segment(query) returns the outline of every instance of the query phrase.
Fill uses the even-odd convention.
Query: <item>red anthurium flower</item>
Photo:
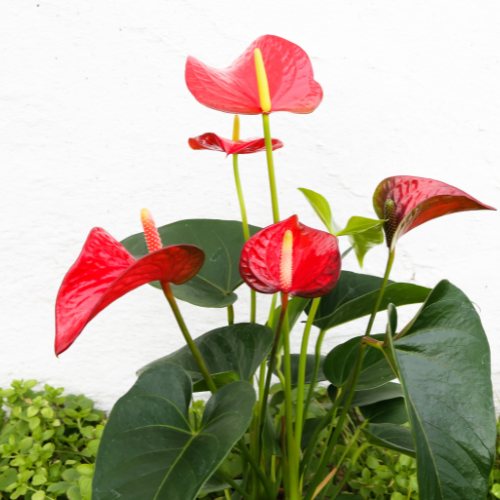
[[[393,248],[400,237],[414,228],[428,221],[451,213],[476,210],[496,210],[492,207],[484,204],[459,189],[442,182],[432,179],[410,176],[394,176],[383,180],[376,189],[373,199],[374,207],[377,214],[381,219],[387,219],[385,228],[388,246]]]
[[[321,102],[323,96],[321,87],[314,79],[312,66],[308,55],[298,46],[282,38],[271,35],[264,35],[254,41],[232,65],[224,69],[216,69],[208,66],[193,57],[188,57],[185,75],[188,88],[195,98],[202,104],[210,108],[228,113],[251,114],[259,114],[263,112],[289,111],[295,113],[309,113],[315,110]],[[270,109],[262,109],[256,74],[256,49],[260,49],[269,89]]]
[[[245,282],[253,289],[262,293],[274,293],[278,292],[289,293],[300,297],[313,298],[323,296],[334,288],[340,276],[341,266],[341,259],[336,237],[328,233],[305,226],[298,221],[298,217],[294,215],[288,219],[264,228],[247,241],[243,248],[239,265],[240,273]]]
[[[56,332],[55,351],[57,355],[68,349],[89,322],[100,312],[117,299],[140,286],[155,281],[171,282],[177,285],[184,283],[196,275],[203,264],[205,256],[201,249],[192,245],[178,245],[161,248],[161,243],[145,224],[145,231],[149,248],[151,253],[137,260],[116,240],[102,228],[92,229],[78,258],[66,275],[60,288],[56,303]]]
[[[189,144],[192,149],[197,150],[208,150],[224,152],[228,155],[233,154],[247,154],[265,151],[265,138],[253,138],[235,141],[221,137],[213,133],[206,133],[199,136],[189,139]],[[283,143],[277,139],[272,139],[273,150],[275,150],[283,147]]]

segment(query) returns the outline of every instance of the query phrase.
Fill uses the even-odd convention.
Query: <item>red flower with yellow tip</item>
[[[266,147],[264,138],[253,138],[242,140],[232,140],[221,137],[213,133],[206,133],[188,140],[189,144],[193,150],[208,150],[224,152],[228,155],[235,154],[247,154],[265,151]],[[272,139],[272,149],[275,150],[283,147],[283,143],[277,139]]]
[[[281,292],[307,298],[313,298],[323,296],[332,290],[338,282],[341,270],[341,259],[336,237],[326,232],[307,227],[298,221],[298,217],[294,215],[288,219],[265,228],[254,235],[243,247],[239,267],[242,278],[253,289],[262,293],[272,293]]]
[[[215,69],[190,56],[187,61],[185,75],[187,87],[195,98],[202,104],[210,108],[228,113],[251,114],[269,113],[279,111],[286,111],[303,114],[312,112],[319,106],[323,95],[321,87],[314,79],[313,69],[308,55],[300,47],[289,41],[274,35],[264,35],[255,40],[234,63],[224,69]]]
[[[386,219],[385,228],[387,243],[390,248],[394,248],[399,238],[416,227],[428,221],[445,215],[463,211],[484,210],[495,210],[495,208],[484,204],[463,191],[446,183],[432,179],[412,176],[394,176],[383,180],[376,189],[373,198],[374,208],[380,219]]]
[[[56,330],[55,351],[57,355],[67,350],[91,320],[114,301],[140,286],[151,282],[157,281],[179,285],[185,283],[197,274],[203,264],[205,256],[201,249],[193,245],[176,245],[162,248],[161,241],[149,211],[144,210],[140,213],[150,254],[137,260],[116,240],[102,228],[92,229],[78,258],[66,275],[58,293],[56,304]]]

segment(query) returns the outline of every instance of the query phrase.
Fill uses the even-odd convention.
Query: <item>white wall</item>
[[[93,226],[102,226],[119,239],[140,231],[139,209],[149,207],[160,225],[188,217],[239,218],[230,162],[221,154],[189,150],[187,138],[210,130],[230,137],[232,116],[203,108],[186,90],[183,73],[186,57],[191,54],[216,67],[228,66],[255,38],[266,33],[282,36],[302,46],[309,54],[326,97],[315,113],[305,116],[281,113],[272,116],[273,135],[286,143],[275,155],[282,215],[298,213],[305,224],[322,227],[296,187],[316,189],[329,199],[341,224],[354,214],[372,216],[371,195],[378,182],[389,175],[410,174],[436,178],[460,187],[487,204],[500,206],[500,3],[495,0],[374,1],[362,0],[323,1],[255,0],[251,2],[187,0],[1,0],[0,7],[0,157],[2,177],[0,200],[0,305],[1,311],[0,386],[5,387],[12,378],[36,378],[94,398],[106,410],[134,383],[134,369],[184,344],[165,301],[160,292],[144,286],[112,305],[89,325],[74,346],[57,360],[53,354],[55,297],[60,283]],[[491,211],[452,215],[421,227],[402,238],[392,278],[432,286],[446,277],[465,291],[478,306],[491,343],[494,377],[500,391],[499,216]],[[241,169],[251,222],[266,226],[271,220],[264,154],[241,157]],[[225,310],[208,310],[180,304],[195,336],[225,322]],[[381,274],[386,250],[381,246],[366,257],[366,273]],[[324,351],[361,330],[359,324],[349,324],[327,338]],[[243,136],[261,135],[260,116],[242,118]],[[247,291],[236,306],[237,319],[247,319]],[[357,270],[354,257],[345,260],[345,268]],[[268,308],[261,299],[259,314],[263,320]]]

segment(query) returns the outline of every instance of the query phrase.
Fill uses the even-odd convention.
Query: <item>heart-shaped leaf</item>
[[[387,448],[406,455],[416,458],[415,446],[411,430],[408,428],[393,424],[387,423],[381,424],[371,424],[366,428],[362,430],[369,443],[383,448]]]
[[[376,302],[382,282],[382,278],[346,271],[342,271],[340,278],[336,286],[332,291],[321,298],[320,304],[315,318],[314,325],[321,329],[328,329],[367,315],[371,314]],[[384,311],[390,302],[398,306],[424,302],[430,292],[428,288],[406,283],[396,283],[389,281],[378,311]]]
[[[496,429],[491,380],[489,345],[479,317],[469,299],[457,288],[446,280],[440,282],[431,293],[420,311],[404,331],[404,336],[393,343],[393,351],[403,388],[416,446],[420,500],[465,500],[485,498],[488,490],[488,480],[495,454]]]
[[[142,373],[132,388],[114,406],[100,443],[92,487],[92,499],[97,500],[107,500],[118,497],[122,500],[193,500],[224,459],[226,455],[247,429],[252,416],[255,399],[254,388],[247,382],[241,381],[225,386],[212,396],[207,403],[199,429],[192,429],[188,413],[192,395],[190,377],[180,366],[164,363],[153,367]]]
[[[176,298],[203,307],[225,307],[232,304],[237,300],[237,296],[233,291],[243,283],[238,270],[241,251],[245,242],[241,221],[233,221],[206,219],[190,219],[178,221],[158,228],[163,245],[191,244],[197,246],[205,252],[205,262],[198,274],[188,282],[179,286],[172,285],[172,289]],[[121,243],[134,257],[139,258],[148,253],[143,232],[124,239]],[[254,234],[261,229],[253,226],[249,226],[250,234]],[[158,282],[152,285],[160,288]]]
[[[355,365],[357,359],[362,337],[355,337],[337,346],[327,355],[323,364],[323,371],[327,379],[336,387],[341,387],[345,385]],[[362,392],[385,384],[396,377],[392,369],[381,351],[372,347],[368,347],[364,355],[362,370],[358,381],[357,390]],[[371,336],[378,340],[384,340],[384,335],[382,334]]]
[[[219,374],[223,382],[227,383],[232,376],[226,372],[235,372],[241,380],[249,380],[260,365],[266,358],[273,344],[274,334],[270,328],[262,325],[250,323],[241,323],[218,328],[208,332],[198,337],[194,341],[208,369],[211,374]],[[170,363],[182,366],[190,375],[195,383],[204,379],[187,345],[180,349],[147,365],[140,370],[139,374],[156,364]]]

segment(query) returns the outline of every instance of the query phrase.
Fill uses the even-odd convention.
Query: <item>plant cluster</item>
[[[54,388],[46,384],[43,390],[35,390],[36,380],[14,380],[9,388],[0,390],[0,397],[8,413],[8,418],[0,432],[0,498],[38,500],[62,498],[72,500],[91,500],[91,486],[95,459],[104,427],[105,412],[94,409],[93,401],[83,396],[63,395],[63,388]]]
[[[420,500],[485,500],[495,453],[496,431],[491,381],[489,345],[477,311],[466,294],[445,279],[430,288],[389,280],[399,240],[422,224],[450,213],[494,209],[461,190],[438,180],[400,174],[380,181],[372,198],[377,219],[352,215],[343,229],[335,223],[329,203],[320,193],[300,188],[326,227],[326,232],[301,224],[297,215],[280,216],[273,152],[284,145],[270,133],[270,114],[279,111],[307,114],[319,107],[324,92],[314,78],[311,61],[302,48],[277,36],[260,36],[228,69],[215,69],[191,57],[186,61],[186,87],[200,103],[214,110],[235,114],[232,141],[209,132],[190,139],[192,149],[225,152],[231,156],[242,221],[199,219],[178,221],[158,228],[147,208],[141,211],[142,232],[119,242],[102,228],[92,229],[81,253],[64,278],[56,302],[56,354],[68,349],[97,314],[128,292],[148,282],[163,292],[187,344],[139,370],[137,382],[114,406],[102,436],[92,483],[92,500],[192,500],[200,494],[221,491],[233,500],[308,500],[341,498],[349,488],[366,498],[373,493],[414,499],[417,488]],[[273,223],[263,229],[249,225],[239,172],[240,155],[266,152]],[[227,308],[227,323],[193,340],[177,300],[203,307]],[[366,253],[386,240],[387,264],[380,277],[342,270],[342,261],[352,249],[361,266]],[[323,356],[323,340],[338,326],[363,317],[368,319],[365,333],[339,345]],[[239,114],[261,114],[264,138],[241,140]],[[250,290],[249,322],[235,317],[233,305],[238,298],[235,290],[245,283]],[[300,353],[291,353],[292,330],[304,310],[308,318],[302,330]],[[255,321],[260,294],[273,295],[267,324]],[[398,325],[398,306],[422,304],[414,318],[406,326]],[[208,391],[212,393],[203,411],[190,409],[193,392]],[[385,310],[386,326],[382,333],[372,332],[376,315]],[[312,328],[319,329],[313,355],[308,352]],[[383,461],[378,447],[403,456]],[[349,241],[349,247],[342,255],[340,238]],[[419,471],[415,485],[413,458]],[[320,386],[329,381],[326,392]]]

